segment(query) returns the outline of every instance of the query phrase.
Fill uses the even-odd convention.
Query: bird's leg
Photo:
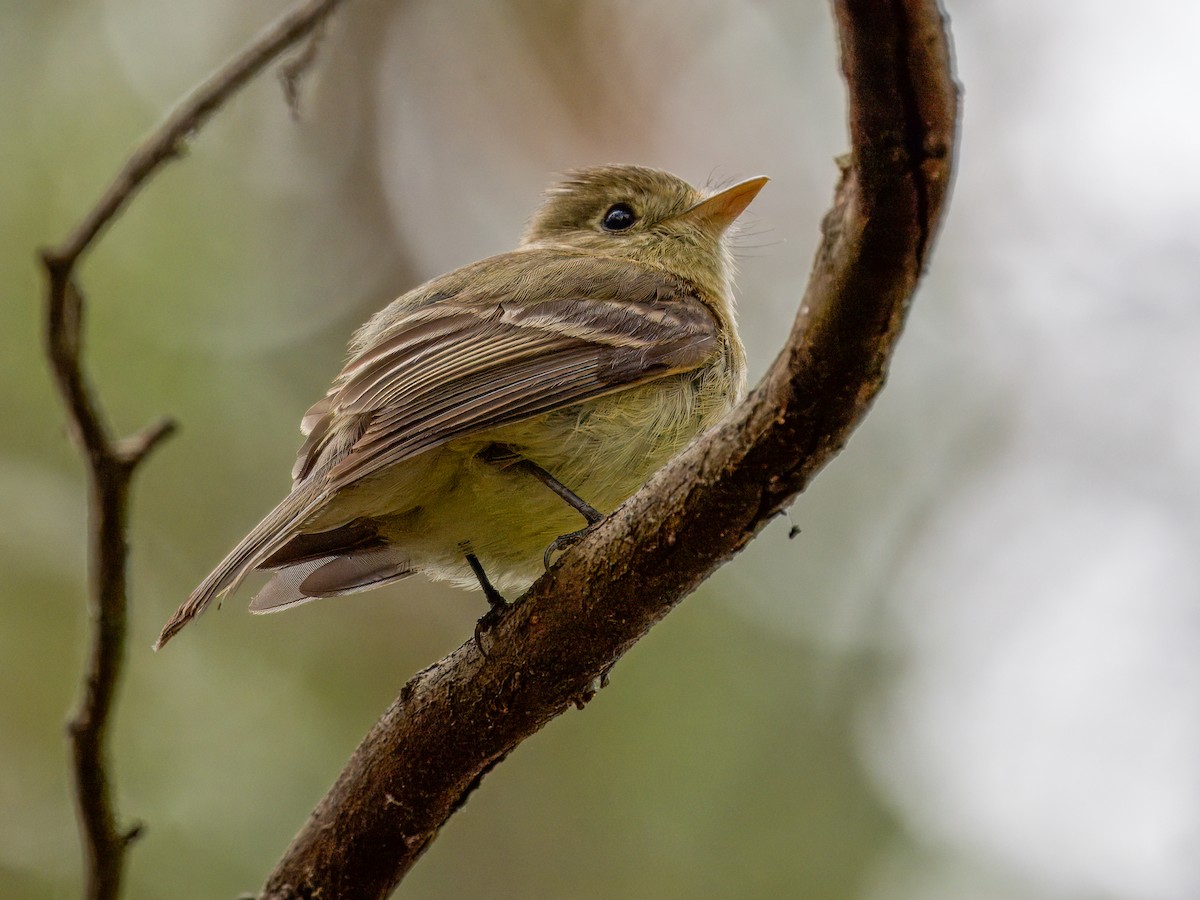
[[[570,506],[582,515],[590,526],[595,525],[604,518],[603,514],[589,504],[535,463],[525,458],[520,458],[517,468],[528,473],[540,481]]]
[[[475,553],[466,552],[464,557],[477,579],[489,604],[489,611],[477,621],[474,633],[475,642],[482,654],[487,655],[483,648],[481,641],[481,635],[496,626],[509,606],[507,601],[491,583]]]
[[[539,465],[519,454],[511,448],[503,445],[492,444],[479,454],[480,458],[502,469],[515,469],[525,472],[540,481],[586,519],[589,525],[594,525],[603,519],[604,515],[581,498]]]
[[[493,444],[480,453],[480,458],[501,468],[512,468],[523,471],[537,479],[583,516],[587,523],[584,528],[559,536],[546,549],[543,560],[545,567],[549,568],[552,555],[576,543],[604,518],[603,514],[585,501],[540,466],[519,454],[510,447]]]
[[[507,601],[491,583],[477,557],[474,553],[466,553],[465,558],[479,582],[492,611],[502,610],[508,606]]]

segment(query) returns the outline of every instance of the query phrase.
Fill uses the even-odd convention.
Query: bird
[[[745,393],[746,357],[735,320],[730,228],[769,179],[757,176],[717,191],[701,191],[668,172],[640,166],[608,165],[572,170],[546,192],[515,250],[467,265],[406,292],[369,319],[350,341],[348,360],[325,395],[304,413],[291,490],[200,583],[162,629],[155,650],[256,569],[272,575],[250,603],[252,613],[272,613],[313,600],[375,588],[418,573],[464,587],[481,587],[493,611],[504,608],[504,593],[527,588],[548,564],[553,552],[567,547],[635,492],[651,475],[730,410]]]

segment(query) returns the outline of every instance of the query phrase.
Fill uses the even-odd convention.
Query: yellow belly
[[[494,585],[501,591],[521,591],[541,574],[543,552],[555,538],[586,526],[583,517],[536,478],[518,469],[501,467],[478,457],[483,448],[501,443],[542,467],[578,496],[607,515],[698,434],[725,413],[735,398],[736,387],[711,372],[672,377],[452,443],[397,466],[354,491],[353,505],[361,516],[365,501],[389,543],[404,550],[414,568],[435,579],[446,579],[462,586],[475,586],[475,578],[464,558],[468,552],[477,556]]]

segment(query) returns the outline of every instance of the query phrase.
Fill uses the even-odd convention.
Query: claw
[[[579,530],[559,536],[550,543],[545,551],[543,559],[544,567],[548,570],[551,565],[551,557],[556,553],[567,549],[577,543],[595,527],[593,523]]]
[[[484,647],[482,639],[484,635],[493,630],[500,622],[509,608],[507,603],[491,605],[488,611],[477,622],[474,629],[474,641],[482,656],[488,657],[488,653]]]

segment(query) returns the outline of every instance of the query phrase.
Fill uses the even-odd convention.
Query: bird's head
[[[768,180],[765,176],[747,180],[707,195],[676,176],[660,170],[633,166],[599,166],[572,171],[549,191],[525,232],[521,246],[562,246],[635,260],[662,268],[698,286],[705,300],[731,314],[732,263],[726,239],[729,228]]]

